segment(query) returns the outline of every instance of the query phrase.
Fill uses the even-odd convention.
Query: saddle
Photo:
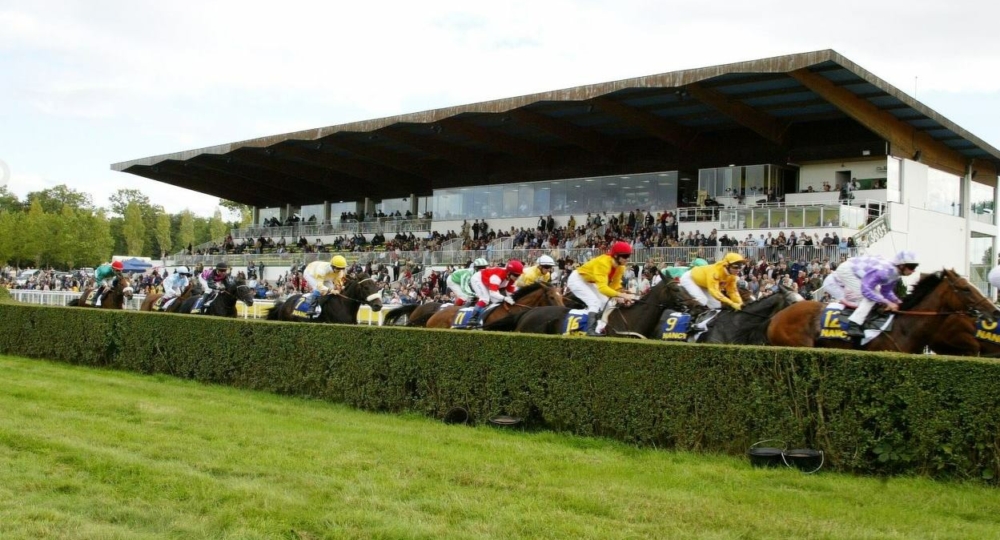
[[[855,310],[837,302],[833,302],[826,305],[821,314],[821,322],[819,339],[831,339],[850,342],[851,338],[847,332],[850,323],[849,318]],[[893,314],[880,310],[873,310],[862,326],[865,335],[860,344],[864,346],[882,332],[891,330],[894,318]]]
[[[501,305],[500,303],[487,306],[484,310],[479,320],[480,324],[472,323],[473,315],[476,307],[463,307],[458,310],[452,321],[451,329],[465,329],[480,328],[483,320],[484,322],[489,314]]]
[[[99,304],[97,302],[100,295],[100,289],[95,289],[90,291],[87,296],[85,300],[85,304],[94,307],[99,307]]]
[[[291,313],[294,317],[305,319],[314,319],[318,317],[322,310],[318,303],[312,311],[309,311],[309,302],[307,296],[301,296],[296,303]]]
[[[177,299],[177,297],[160,297],[155,301],[151,307],[152,311],[166,311]]]

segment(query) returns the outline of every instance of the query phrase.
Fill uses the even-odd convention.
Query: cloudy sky
[[[909,0],[881,2],[845,0],[829,3],[773,1],[717,2],[615,0],[471,2],[467,1],[273,2],[237,1],[164,2],[89,0],[0,1],[0,162],[0,181],[18,195],[62,184],[90,193],[99,206],[118,188],[138,188],[172,213],[187,208],[206,217],[216,209],[217,199],[108,169],[111,163],[285,132],[677,70],[831,48],[907,92],[994,146],[1000,147],[1000,43],[994,31],[1000,8],[991,2]]]

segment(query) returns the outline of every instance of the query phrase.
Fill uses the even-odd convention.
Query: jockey
[[[199,276],[199,280],[205,292],[193,310],[204,309],[219,292],[226,289],[231,285],[233,279],[229,274],[229,265],[225,262],[221,262],[211,269],[207,269]]]
[[[825,277],[820,291],[828,293],[833,301],[841,304],[848,308],[852,309],[857,308],[857,303],[847,299],[843,284],[838,276],[836,272],[832,272]],[[814,296],[814,299],[820,299]]]
[[[519,260],[510,259],[505,267],[487,268],[477,272],[471,277],[471,286],[477,298],[475,309],[469,322],[470,326],[479,324],[483,313],[488,304],[496,304],[502,302],[513,304],[514,302],[511,296],[515,291],[514,283],[524,270],[523,264]],[[501,294],[501,290],[505,292],[506,296]]]
[[[681,266],[674,266],[666,269],[663,271],[676,281],[677,281],[687,272],[691,269],[696,267],[705,266],[709,264],[704,258],[695,258],[687,267]],[[661,279],[662,273],[657,273],[661,275],[654,276],[654,280],[651,282],[651,286],[657,285]]]
[[[525,269],[523,273],[516,281],[515,286],[519,289],[537,282],[541,282],[547,284],[551,283],[552,270],[555,265],[555,261],[548,255],[541,255],[537,260],[535,265]]]
[[[450,291],[455,295],[455,306],[462,306],[467,303],[471,303],[476,296],[475,292],[472,290],[471,283],[472,276],[476,273],[487,268],[490,264],[483,258],[477,258],[473,263],[471,268],[465,268],[454,271],[448,276],[447,286]]]
[[[995,296],[996,290],[1000,290],[1000,266],[995,266],[988,274],[988,281],[990,285],[994,288],[994,294]]]
[[[114,261],[113,263],[100,265],[95,271],[95,279],[100,286],[97,297],[94,303],[95,306],[100,306],[104,297],[113,287],[114,281],[122,277],[123,265],[122,261]]]
[[[721,260],[711,265],[696,266],[681,276],[679,283],[686,290],[702,305],[712,309],[721,309],[723,303],[737,311],[742,309],[743,302],[737,287],[738,275],[746,261],[740,254],[731,252],[726,254]]]
[[[347,261],[342,255],[334,255],[329,262],[319,260],[309,263],[302,274],[312,290],[306,298],[308,302],[302,306],[302,311],[309,313],[313,312],[321,295],[341,292],[346,275]]]
[[[588,326],[586,332],[587,336],[599,336],[597,329],[599,314],[611,298],[618,298],[628,302],[634,301],[637,297],[623,290],[622,279],[626,271],[626,265],[632,253],[632,246],[626,242],[618,241],[612,244],[607,254],[599,255],[580,266],[568,277],[567,284],[570,291],[581,301],[587,305],[588,313]]]
[[[911,275],[919,264],[916,253],[904,250],[900,252],[890,261],[878,256],[860,256],[852,258],[839,265],[836,270],[836,275],[843,287],[845,300],[857,304],[857,308],[849,318],[848,335],[855,338],[864,337],[862,327],[872,308],[879,304],[885,305],[884,309],[891,312],[898,311],[900,301],[893,291],[896,282],[902,277]]]
[[[190,285],[191,272],[186,266],[182,266],[177,269],[175,273],[163,280],[162,285],[164,291],[163,298],[161,305],[165,308],[174,299],[182,294]]]

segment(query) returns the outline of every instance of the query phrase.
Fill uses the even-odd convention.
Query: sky
[[[19,196],[62,184],[91,195],[97,205],[106,207],[108,196],[121,188],[138,189],[172,214],[188,209],[207,218],[216,210],[219,199],[109,169],[112,163],[294,131],[660,73],[831,48],[914,97],[993,146],[1000,148],[1000,43],[995,34],[1000,2],[954,1],[727,2],[609,0],[472,2],[465,1],[273,2],[213,0],[164,2],[88,0],[0,1],[0,183]]]

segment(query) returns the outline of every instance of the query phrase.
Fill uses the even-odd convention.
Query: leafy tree
[[[40,203],[43,213],[52,214],[59,213],[64,205],[69,205],[75,209],[93,209],[94,207],[91,195],[71,189],[65,185],[58,185],[58,186],[40,191],[27,193],[25,204],[29,207],[36,202]]]
[[[48,246],[52,243],[53,229],[50,225],[49,216],[44,212],[42,202],[38,197],[32,201],[24,221],[24,227],[19,237],[21,241],[21,258],[27,261],[33,261],[35,265],[41,267],[46,261],[46,254]]]
[[[227,227],[222,218],[221,210],[217,208],[214,213],[213,217],[209,221],[209,232],[210,240],[219,242],[221,244],[227,233]]]
[[[80,252],[78,248],[80,232],[77,211],[69,205],[64,205],[61,212],[50,216],[52,231],[52,242],[48,248],[52,263],[61,265],[65,264],[69,268],[73,268],[79,259]]]
[[[17,211],[22,211],[25,207],[15,194],[11,193],[5,185],[4,187],[0,187],[0,211],[4,211],[4,210],[12,212]]]
[[[99,209],[96,213],[86,212],[80,216],[81,248],[80,265],[96,266],[110,260],[115,246],[114,238],[111,233],[111,222],[106,216],[103,209]]]
[[[163,257],[169,252],[172,246],[171,239],[171,224],[170,215],[164,212],[161,206],[156,208],[156,222],[155,233],[157,244],[159,248],[160,256]]]
[[[252,222],[252,211],[251,206],[224,199],[219,199],[219,205],[237,216],[236,228],[246,228],[250,226]]]
[[[132,203],[136,203],[144,214],[153,209],[149,197],[143,194],[140,190],[134,189],[118,189],[109,197],[110,207],[109,209],[112,214],[124,217],[128,206]]]
[[[193,245],[195,239],[194,214],[188,210],[181,211],[179,222],[177,240],[182,249],[187,249],[188,245]]]
[[[8,261],[18,263],[20,249],[21,223],[24,217],[24,213],[18,210],[5,210],[0,210],[0,264]]]
[[[145,246],[146,232],[146,227],[143,220],[142,209],[139,203],[133,201],[128,203],[124,213],[123,234],[129,255],[140,256],[144,254],[143,250]]]

